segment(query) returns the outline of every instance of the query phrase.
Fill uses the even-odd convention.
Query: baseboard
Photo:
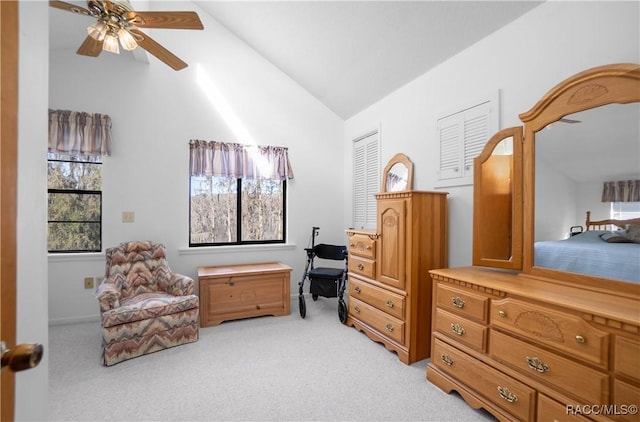
[[[65,318],[51,319],[49,321],[49,326],[57,326],[74,324],[78,323],[93,322],[98,322],[100,319],[98,315],[90,315],[92,316],[76,317]]]

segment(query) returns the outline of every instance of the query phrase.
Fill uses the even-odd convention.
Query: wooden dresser
[[[447,193],[440,192],[404,191],[377,194],[377,231],[348,230],[349,244],[348,279],[348,313],[347,324],[363,332],[373,340],[381,343],[398,354],[399,359],[406,364],[427,358],[430,352],[431,302],[431,283],[428,270],[447,266]]]
[[[474,267],[432,270],[434,295],[432,357],[427,369],[427,379],[447,392],[456,391],[474,408],[484,407],[500,420],[547,421],[575,421],[598,420],[639,421],[637,407],[640,403],[640,303],[636,297],[614,297],[568,285],[501,270]]]
[[[268,315],[281,316],[290,314],[290,274],[293,268],[278,262],[247,264],[220,266],[206,266],[198,267],[199,295],[201,305],[200,312],[200,323],[202,327],[217,325],[224,321],[250,317]]]

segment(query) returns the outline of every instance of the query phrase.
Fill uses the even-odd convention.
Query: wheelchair
[[[305,281],[308,279],[310,283],[309,291],[313,300],[316,301],[320,296],[330,298],[338,297],[338,316],[341,323],[346,323],[347,317],[347,308],[344,298],[344,292],[346,287],[347,269],[347,246],[324,244],[315,244],[315,238],[318,234],[319,227],[313,227],[310,242],[311,246],[305,249],[307,257],[305,269],[302,279],[299,283],[299,309],[301,318],[305,318],[306,314],[306,305],[303,293]],[[327,267],[316,267],[314,262],[315,258],[338,261],[343,261],[343,268]]]

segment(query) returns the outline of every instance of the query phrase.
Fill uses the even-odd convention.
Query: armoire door
[[[378,222],[379,244],[377,259],[377,280],[391,286],[401,289],[405,288],[406,256],[406,210],[407,204],[405,199],[383,199],[378,201]]]

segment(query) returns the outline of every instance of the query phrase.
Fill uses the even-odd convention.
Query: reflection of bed
[[[626,228],[628,224],[640,224],[640,219],[624,220],[610,220],[590,221],[590,212],[587,212],[586,231],[564,240],[536,242],[534,261],[536,266],[615,279],[630,281],[640,283],[640,243],[609,243],[601,237],[611,236],[611,232],[619,228]]]

